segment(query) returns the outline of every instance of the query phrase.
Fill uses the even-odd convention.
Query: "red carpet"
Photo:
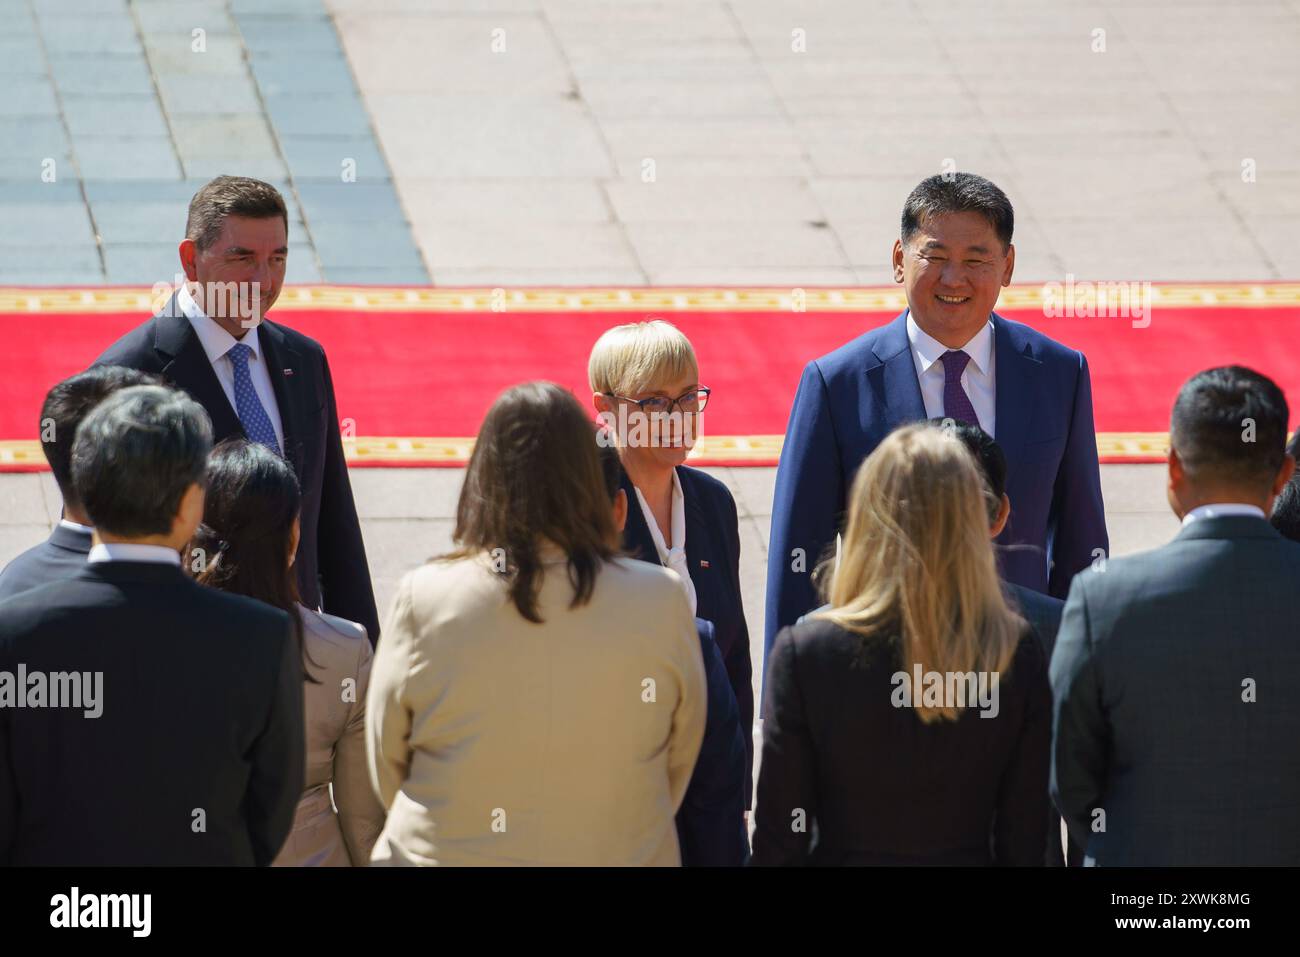
[[[399,290],[342,290],[322,288],[287,293],[271,316],[321,341],[330,358],[342,419],[353,421],[357,441],[349,449],[354,465],[449,465],[464,460],[465,438],[473,436],[487,407],[503,388],[526,379],[551,379],[572,389],[586,403],[586,355],[597,336],[611,325],[657,314],[673,322],[691,339],[700,358],[702,382],[713,389],[699,462],[773,465],[803,364],[896,315],[898,290],[810,290],[807,313],[752,300],[789,291],[532,290],[522,307],[494,313],[487,304],[488,290],[424,290],[417,294],[430,300],[404,306],[416,294]],[[1103,461],[1158,460],[1172,397],[1186,376],[1211,365],[1242,363],[1270,375],[1284,387],[1293,409],[1300,411],[1300,287],[1290,286],[1162,287],[1149,327],[1135,328],[1129,318],[1043,318],[1042,308],[1022,308],[1038,287],[1011,289],[1000,311],[1084,352],[1089,360]],[[41,465],[36,437],[39,405],[48,385],[81,368],[147,313],[133,306],[140,291],[98,290],[94,306],[79,307],[76,290],[50,300],[41,290],[0,290],[0,336],[7,345],[0,359],[0,470],[26,470]],[[480,308],[457,308],[457,297],[471,297]]]

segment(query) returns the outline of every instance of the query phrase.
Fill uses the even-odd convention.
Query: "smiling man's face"
[[[924,221],[906,243],[896,241],[893,252],[894,280],[904,284],[911,314],[922,330],[951,349],[962,348],[988,321],[1002,287],[1010,284],[1014,263],[1014,245],[1004,248],[989,220],[976,212],[956,212],[936,215]]]

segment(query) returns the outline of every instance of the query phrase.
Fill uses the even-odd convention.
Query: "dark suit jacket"
[[[1006,590],[1013,604],[1030,625],[1042,644],[1045,660],[1050,661],[1056,639],[1064,604],[1062,600],[1014,584],[1006,583]],[[1053,812],[1049,829],[1047,861],[1048,866],[1065,866],[1067,859],[1062,847],[1060,814]],[[1068,861],[1071,866],[1078,866],[1082,860],[1081,848],[1074,842],[1070,840]]]
[[[1050,660],[1054,648],[1065,602],[1060,599],[1011,583],[1006,583],[1006,590],[1014,606],[1031,626],[1039,638],[1043,648],[1045,660]]]
[[[302,488],[301,536],[296,561],[302,601],[306,605],[364,625],[373,644],[379,637],[379,622],[365,552],[342,446],[332,379],[324,351],[316,341],[275,322],[264,320],[257,330],[272,382],[284,429],[286,458],[292,463]],[[216,441],[245,434],[235,409],[230,404],[189,320],[182,314],[173,297],[161,313],[118,340],[96,360],[96,365],[116,364],[158,374],[188,393],[210,413]]]
[[[0,571],[0,601],[39,586],[71,577],[85,567],[92,542],[92,535],[56,525],[46,541],[27,550],[16,557]]]
[[[923,723],[910,707],[895,707],[893,673],[905,669],[893,648],[882,641],[863,654],[863,640],[830,621],[812,619],[781,631],[769,663],[752,864],[809,864],[1043,864],[1050,816],[1047,792],[1051,705],[1045,660],[1038,639],[1026,631],[1009,671],[999,676],[997,717],[986,718],[970,708],[954,722]]]
[[[1004,579],[1063,599],[1074,574],[1094,561],[1094,549],[1108,550],[1093,418],[1090,378],[1085,357],[1026,326],[993,314],[996,391],[996,438],[1008,462],[1008,493],[1015,508],[998,542],[1003,547],[1000,557]],[[906,331],[906,311],[888,324],[870,331],[806,366],[794,402],[777,473],[768,564],[765,652],[769,654],[776,632],[819,604],[810,576],[814,566],[833,547],[846,505],[846,494],[861,463],[894,427],[927,418]],[[802,549],[803,569],[793,568],[796,549]]]
[[[1103,570],[1082,573],[1073,581],[1050,669],[1055,696],[1052,792],[1073,836],[1099,865],[1300,865],[1300,649],[1295,622],[1295,588],[1300,579],[1300,544],[1283,539],[1265,520],[1245,515],[1194,520],[1166,547],[1107,562]]]
[[[683,866],[741,866],[747,861],[749,854],[747,826],[744,820],[745,797],[750,789],[745,742],[737,707],[724,664],[713,637],[714,630],[711,622],[696,618],[704,662],[708,695],[706,725],[701,749],[676,821]]]
[[[203,588],[174,566],[134,562],[88,564],[74,578],[33,589],[0,604],[0,671],[102,673],[100,715],[90,719],[82,708],[0,707],[0,865],[269,865],[288,834],[304,780],[303,667],[285,613],[248,598]]]
[[[723,483],[701,471],[681,465],[677,469],[684,499],[686,534],[686,556],[697,598],[697,616],[713,624],[717,646],[722,656],[737,705],[745,739],[747,781],[752,781],[754,701],[748,630],[743,608],[739,574],[740,547],[737,508],[730,492]],[[621,484],[628,497],[628,518],[624,529],[623,546],[632,557],[660,565],[659,557],[630,480],[624,472]],[[752,785],[745,784],[745,809],[751,807]]]

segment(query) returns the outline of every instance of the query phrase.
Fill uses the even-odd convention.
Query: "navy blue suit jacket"
[[[732,495],[723,483],[701,471],[680,465],[677,470],[684,497],[686,533],[686,556],[697,598],[696,616],[713,623],[716,640],[738,708],[745,739],[746,766],[745,809],[751,807],[752,791],[754,696],[748,630],[743,608],[739,574],[740,550],[737,509]],[[658,554],[629,478],[624,472],[621,484],[629,499],[628,515],[623,538],[624,549],[634,558],[660,565]]]
[[[1012,517],[998,541],[1003,578],[1015,584],[1064,599],[1073,575],[1093,562],[1096,548],[1108,552],[1088,367],[1085,356],[1028,327],[993,314],[996,393],[996,438],[1007,458]],[[833,549],[854,475],[864,459],[897,426],[927,418],[907,334],[905,312],[888,324],[872,330],[806,366],[795,398],[776,479],[768,568],[765,655],[769,654],[777,632],[820,603],[810,576],[818,560]]]
[[[92,543],[91,534],[56,525],[47,540],[18,555],[0,571],[0,601],[48,583],[71,578],[86,566]]]
[[[683,866],[743,866],[749,858],[748,834],[743,815],[745,798],[749,785],[745,740],[753,736],[744,734],[726,670],[714,638],[712,622],[697,618],[696,622],[705,668],[707,687],[707,719],[701,750],[676,821]]]

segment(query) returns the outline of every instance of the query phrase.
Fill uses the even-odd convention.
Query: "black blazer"
[[[70,578],[84,568],[92,543],[92,535],[56,525],[47,540],[18,555],[0,571],[0,601],[51,582]]]
[[[1065,604],[1062,600],[1014,583],[1004,582],[1004,586],[1010,600],[1009,604],[1030,624],[1039,638],[1043,648],[1045,660],[1050,661]]]
[[[266,319],[256,328],[271,377],[283,427],[286,458],[292,463],[302,488],[301,538],[295,560],[303,604],[364,625],[373,644],[379,637],[379,622],[364,547],[342,445],[332,380],[324,350],[313,339]],[[189,320],[182,314],[174,296],[160,314],[123,336],[96,360],[95,365],[121,365],[157,374],[186,391],[210,413],[216,442],[245,433]]]
[[[0,707],[0,865],[268,865],[288,835],[304,781],[303,668],[285,613],[254,600],[201,587],[175,566],[135,562],[89,564],[73,578],[34,589],[0,603],[0,672],[102,672],[98,717],[87,717],[83,707]]]
[[[1033,628],[1043,646],[1045,659],[1050,662],[1064,606],[1064,601],[1019,585],[1003,582],[1011,603]],[[1066,866],[1067,856],[1062,848],[1061,831],[1061,816],[1054,811],[1049,828],[1047,862],[1048,866]],[[1069,842],[1068,860],[1069,866],[1078,866],[1082,861],[1082,850],[1072,838]]]
[[[1190,522],[1169,544],[1148,552],[1107,561],[1100,569],[1082,571],[1072,581],[1050,670],[1055,697],[1053,793],[1074,838],[1100,866],[1217,866],[1300,865],[1300,667],[1294,595],[1300,578],[1300,544],[1285,539],[1261,517],[1223,516]]]
[[[713,623],[715,638],[736,700],[745,740],[746,766],[745,809],[752,804],[753,735],[754,705],[749,635],[743,608],[739,574],[740,543],[737,508],[730,492],[723,483],[701,471],[681,465],[676,468],[684,497],[687,561],[697,598],[696,616]],[[624,472],[621,484],[628,497],[628,516],[623,535],[623,547],[632,557],[656,564],[661,564],[632,482]]]
[[[769,660],[752,864],[1004,864],[1043,865],[1050,813],[1047,793],[1051,706],[1045,659],[1038,639],[1026,631],[1009,671],[999,676],[997,717],[987,718],[970,708],[955,721],[924,724],[910,707],[895,707],[893,673],[904,669],[895,652],[881,643],[863,656],[861,638],[828,621],[813,619],[781,630]]]
[[[696,618],[705,669],[708,696],[706,725],[700,752],[680,809],[675,817],[683,866],[741,866],[749,859],[748,830],[743,816],[745,796],[750,790],[746,761],[745,739],[734,697],[722,659],[713,636],[714,630],[711,622]]]

